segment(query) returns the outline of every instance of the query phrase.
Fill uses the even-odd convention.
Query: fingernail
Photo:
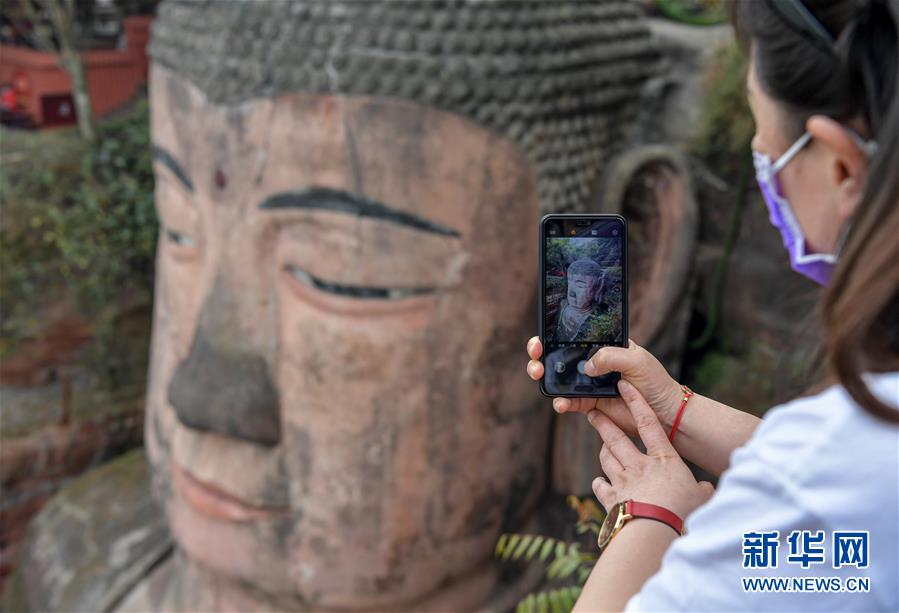
[[[557,413],[561,413],[561,405],[562,403],[560,398],[555,398],[552,404],[554,409]]]
[[[600,412],[594,409],[590,411],[587,415],[588,421],[592,424],[598,417],[599,413]]]
[[[584,366],[584,371],[588,376],[592,376],[593,375],[595,371],[595,367],[593,363],[593,359],[591,358],[592,359],[588,360]]]
[[[618,383],[618,387],[619,391],[623,394],[629,395],[633,393],[634,389],[630,383],[625,380],[621,379]]]

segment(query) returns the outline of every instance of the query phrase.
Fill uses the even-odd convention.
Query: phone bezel
[[[564,214],[558,213],[545,215],[541,218],[538,229],[539,239],[538,322],[539,337],[544,349],[540,360],[544,365],[545,371],[546,343],[545,316],[546,286],[545,253],[546,229],[548,222],[558,220],[616,220],[621,222],[623,230],[622,251],[622,342],[620,346],[627,347],[629,335],[628,330],[628,291],[629,287],[628,272],[628,233],[627,220],[620,214]],[[551,394],[545,389],[545,376],[539,380],[539,387],[542,394],[548,397],[567,397],[571,398],[586,397],[619,397],[617,385],[613,385],[610,391],[606,388],[597,392],[575,392],[563,394]]]

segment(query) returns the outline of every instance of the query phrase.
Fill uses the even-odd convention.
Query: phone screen
[[[622,217],[615,215],[553,215],[545,217],[542,223],[542,273],[541,336],[544,346],[544,367],[543,392],[552,396],[613,396],[618,394],[616,386],[618,372],[598,377],[588,377],[584,371],[585,361],[602,346],[625,346],[627,337],[626,223]]]

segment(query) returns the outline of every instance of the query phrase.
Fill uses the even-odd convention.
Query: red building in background
[[[76,120],[70,76],[58,65],[53,54],[24,47],[0,45],[0,85],[8,87],[4,99],[10,98],[10,87],[18,104],[16,114],[26,117],[29,123],[39,127],[73,124]],[[149,38],[149,29],[154,16],[132,16],[123,18],[124,48],[88,50],[81,53],[94,115],[100,117],[120,107],[132,99],[147,80],[148,64],[145,48]]]

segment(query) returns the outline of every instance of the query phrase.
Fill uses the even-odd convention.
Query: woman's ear
[[[850,132],[851,129],[829,117],[815,114],[806,121],[806,128],[816,142],[826,148],[831,155],[832,172],[830,175],[833,182],[832,186],[837,197],[837,210],[842,222],[848,221],[854,214],[864,193],[867,179],[868,165],[868,157],[859,142],[860,137]]]

